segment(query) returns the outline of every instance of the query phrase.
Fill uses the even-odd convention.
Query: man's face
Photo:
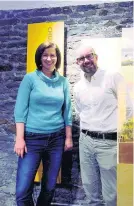
[[[97,55],[95,53],[94,49],[89,47],[84,47],[80,49],[78,54],[77,63],[84,72],[90,74],[91,76],[94,75],[95,71],[96,73],[97,67]]]

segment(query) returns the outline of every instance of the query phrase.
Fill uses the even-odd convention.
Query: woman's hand
[[[72,127],[70,126],[66,126],[66,134],[65,145],[64,149],[65,151],[70,150],[73,148],[73,144],[72,135]]]
[[[23,138],[16,137],[16,141],[14,147],[14,152],[19,156],[22,158],[23,158],[25,152],[26,153],[27,153],[27,149],[25,141]]]
[[[25,151],[27,154],[27,149],[26,144],[24,138],[24,123],[16,123],[16,138],[14,148],[14,152],[19,156],[22,158],[23,158],[24,154]]]
[[[65,145],[64,150],[67,151],[72,149],[73,148],[73,144],[72,137],[66,137],[65,141]]]

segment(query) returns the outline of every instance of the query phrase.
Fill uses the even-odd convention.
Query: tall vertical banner
[[[28,24],[28,29],[27,48],[27,67],[26,72],[28,73],[33,71],[36,69],[35,58],[35,54],[36,50],[40,44],[46,41],[56,43],[60,50],[61,54],[61,66],[58,71],[62,76],[64,73],[64,22],[44,22],[42,23]],[[42,164],[40,164],[39,168],[36,174],[35,181],[36,182],[40,182],[42,175]],[[59,175],[57,179],[57,183],[60,183],[61,181],[61,171],[60,169]]]
[[[45,23],[42,23],[28,24],[28,32],[27,51],[27,73],[34,71],[36,67],[35,62],[35,52],[38,46],[42,43],[46,41],[51,41],[57,44],[60,50],[61,54],[61,67],[59,70],[60,74],[64,75],[63,74],[64,68],[63,70],[64,58],[64,22],[49,22]]]

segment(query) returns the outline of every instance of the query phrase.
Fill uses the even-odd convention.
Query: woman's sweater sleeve
[[[68,78],[65,78],[64,87],[64,102],[63,111],[63,115],[65,123],[65,126],[72,126],[72,110],[71,99],[70,94],[69,83],[67,79]]]
[[[26,123],[28,111],[29,105],[30,91],[31,93],[32,86],[30,78],[31,77],[27,74],[26,74],[23,79],[19,87],[18,93],[15,106],[14,112],[15,122],[18,123],[16,122]]]

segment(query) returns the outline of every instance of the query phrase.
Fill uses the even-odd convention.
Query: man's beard
[[[92,63],[92,64],[89,65],[89,64],[82,66],[81,68],[83,71],[84,72],[90,75],[91,76],[95,75],[94,74],[97,70],[97,65],[96,65]]]

